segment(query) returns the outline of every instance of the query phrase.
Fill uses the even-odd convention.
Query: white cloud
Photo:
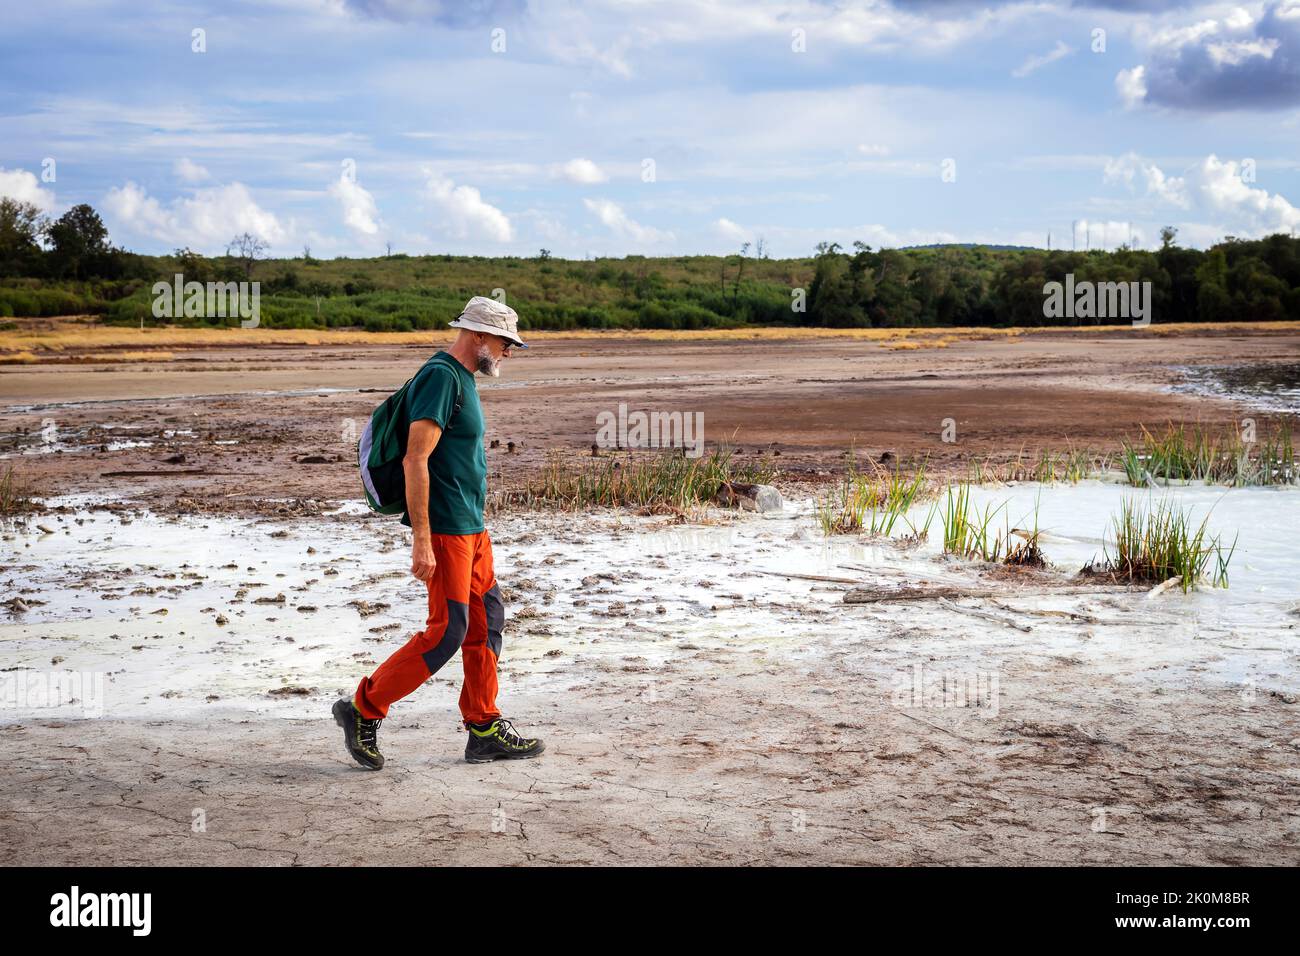
[[[1230,29],[1237,31],[1244,30],[1253,24],[1254,19],[1249,11],[1241,7],[1237,7],[1226,15],[1224,21],[1226,26]]]
[[[1157,166],[1131,153],[1107,163],[1106,176],[1107,182],[1124,182],[1134,187],[1140,177],[1148,194],[1167,204],[1212,219],[1218,235],[1232,234],[1244,237],[1261,236],[1300,227],[1300,211],[1284,197],[1248,183],[1243,176],[1243,169],[1237,162],[1210,155],[1192,167],[1181,177],[1169,177]]]
[[[1222,161],[1210,154],[1189,176],[1202,203],[1208,209],[1225,218],[1228,225],[1241,234],[1262,235],[1300,227],[1300,211],[1281,195],[1271,194],[1265,189],[1252,186],[1244,181],[1240,167],[1235,161]]]
[[[1029,56],[1021,66],[1012,71],[1012,76],[1016,78],[1024,78],[1039,69],[1072,53],[1072,49],[1063,41],[1058,40],[1054,48],[1046,54]]]
[[[714,224],[715,231],[723,238],[736,242],[744,242],[751,241],[751,232],[738,224],[724,217],[716,220]]]
[[[595,214],[602,223],[617,235],[641,243],[654,243],[674,240],[673,233],[642,225],[631,219],[619,205],[609,200],[601,200],[583,199],[584,204],[588,210]]]
[[[564,164],[558,170],[559,175],[571,182],[581,184],[596,184],[606,182],[608,178],[607,174],[593,161],[583,158],[575,158]]]
[[[261,208],[243,184],[236,182],[224,186],[196,189],[191,197],[179,197],[166,204],[148,195],[143,187],[129,181],[124,186],[111,188],[103,202],[105,213],[116,225],[131,234],[152,238],[169,244],[207,249],[224,248],[233,236],[248,232],[274,245],[287,239],[287,231],[274,214]]]
[[[356,179],[345,170],[340,175],[338,180],[329,184],[328,193],[338,200],[342,208],[344,223],[348,228],[368,236],[375,236],[379,230],[380,224],[376,204],[371,193],[359,184]]]
[[[1128,70],[1120,70],[1115,79],[1115,85],[1122,102],[1127,109],[1134,109],[1146,99],[1147,89],[1145,81],[1145,66],[1140,65]]]
[[[53,192],[41,186],[36,175],[23,169],[7,170],[0,166],[0,196],[31,203],[43,212],[49,212],[55,206],[55,198]]]
[[[1013,29],[1019,24],[1043,13],[1043,2],[960,4],[955,2],[913,3],[861,0],[852,4],[781,0],[761,4],[746,0],[670,0],[629,4],[624,0],[591,0],[582,4],[544,4],[546,28],[530,40],[552,62],[604,72],[625,81],[639,75],[650,76],[671,52],[745,41],[747,48],[768,51],[775,56],[791,52],[793,29],[803,30],[809,52],[852,50],[856,53],[920,52],[923,56],[946,52],[964,43]]]
[[[1150,37],[1149,46],[1155,49],[1161,49],[1167,52],[1175,52],[1186,46],[1198,44],[1207,37],[1215,35],[1219,32],[1219,23],[1211,18],[1185,27],[1162,28]]]
[[[620,78],[629,79],[633,76],[633,70],[625,55],[631,43],[628,37],[620,36],[606,43],[594,43],[587,39],[573,40],[564,31],[550,31],[545,36],[549,40],[552,53],[561,62],[572,65],[592,64],[601,67]]]
[[[862,155],[870,156],[883,157],[888,155],[890,151],[888,147],[880,144],[871,144],[859,143],[857,149]]]
[[[203,166],[183,157],[174,163],[174,174],[185,183],[196,183],[205,181],[211,178],[208,170]]]
[[[1239,66],[1252,57],[1260,57],[1267,60],[1272,58],[1281,43],[1275,37],[1248,41],[1231,41],[1207,44],[1206,50],[1212,63],[1217,67],[1230,66]]]
[[[499,209],[484,201],[478,189],[467,185],[456,185],[453,181],[430,170],[426,170],[427,179],[424,194],[445,218],[449,231],[458,238],[485,239],[497,242],[508,242],[514,239],[514,229],[508,217]]]
[[[1132,190],[1140,178],[1147,194],[1181,208],[1190,208],[1184,180],[1176,177],[1167,177],[1161,169],[1153,164],[1145,162],[1136,154],[1131,152],[1107,161],[1104,170],[1105,182],[1123,182]]]
[[[876,51],[909,46],[930,52],[942,50],[1010,25],[1035,13],[1034,4],[999,5],[983,3],[977,5],[888,3],[875,0],[853,4],[825,4],[791,0],[758,5],[747,0],[718,0],[705,4],[684,0],[671,0],[656,6],[655,16],[638,23],[635,38],[646,45],[664,42],[695,43],[710,40],[730,41],[738,37],[768,37],[780,40],[789,49],[792,27],[804,28],[809,45],[831,43]],[[626,5],[610,0],[603,5],[614,15],[609,21],[622,27],[626,22]]]

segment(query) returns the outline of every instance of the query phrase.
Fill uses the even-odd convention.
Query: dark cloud
[[[1123,12],[1165,12],[1196,8],[1199,4],[1186,2],[1186,0],[1073,0],[1071,6],[1078,8],[1096,8],[1113,10]]]
[[[1059,0],[1062,7],[1111,9],[1118,11],[1139,13],[1143,12],[1172,11],[1191,8],[1197,5],[1183,0]],[[921,7],[937,7],[975,11],[1023,3],[1027,0],[891,0],[891,5],[898,9]]]
[[[433,23],[453,29],[461,29],[500,24],[521,14],[527,9],[527,0],[345,0],[346,9],[359,16],[374,19],[386,19],[395,21]]]
[[[1145,103],[1194,110],[1272,110],[1300,106],[1300,3],[1273,2],[1262,18],[1246,27],[1232,29],[1220,20],[1218,29],[1179,46],[1156,47],[1144,67]]]

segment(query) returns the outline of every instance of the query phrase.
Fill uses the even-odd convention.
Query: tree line
[[[1160,248],[1085,252],[976,245],[876,249],[857,241],[849,251],[832,242],[820,243],[813,257],[779,260],[743,245],[738,255],[560,260],[544,250],[535,258],[391,254],[370,259],[314,259],[307,248],[299,258],[266,259],[266,243],[246,233],[233,238],[224,256],[205,256],[184,247],[166,256],[141,256],[114,245],[97,211],[83,203],[52,219],[30,204],[4,197],[0,202],[0,317],[93,313],[111,322],[134,323],[148,319],[151,284],[182,273],[187,281],[261,281],[263,325],[275,327],[362,327],[379,331],[436,328],[470,296],[504,287],[525,328],[698,328],[805,325],[850,328],[938,326],[1028,326],[1088,324],[1096,320],[1044,315],[1045,289],[1052,282],[1149,282],[1154,322],[1259,321],[1300,318],[1300,240],[1279,233],[1256,241],[1230,237],[1206,250],[1179,247],[1173,227],[1162,230]]]
[[[833,244],[820,245],[808,296],[807,325],[839,327],[974,326],[1037,326],[1082,323],[1062,317],[1051,319],[1044,314],[1045,290],[1049,282],[1063,282],[1072,274],[1074,283],[1151,282],[1154,322],[1265,321],[1300,318],[1300,240],[1281,233],[1254,241],[1230,237],[1204,251],[1177,246],[1177,229],[1165,227],[1158,250],[1075,251],[952,246],[898,250],[876,250],[857,242],[851,255]]]

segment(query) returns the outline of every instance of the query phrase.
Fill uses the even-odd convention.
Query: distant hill
[[[1001,251],[1047,251],[1041,247],[1017,245],[978,243],[935,243],[933,244],[915,245],[898,247],[902,250],[931,250],[954,249],[968,250],[980,248]]]

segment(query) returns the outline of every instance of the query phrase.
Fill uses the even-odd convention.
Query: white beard
[[[479,372],[492,377],[500,377],[500,360],[492,358],[486,346],[480,346],[476,355]]]

